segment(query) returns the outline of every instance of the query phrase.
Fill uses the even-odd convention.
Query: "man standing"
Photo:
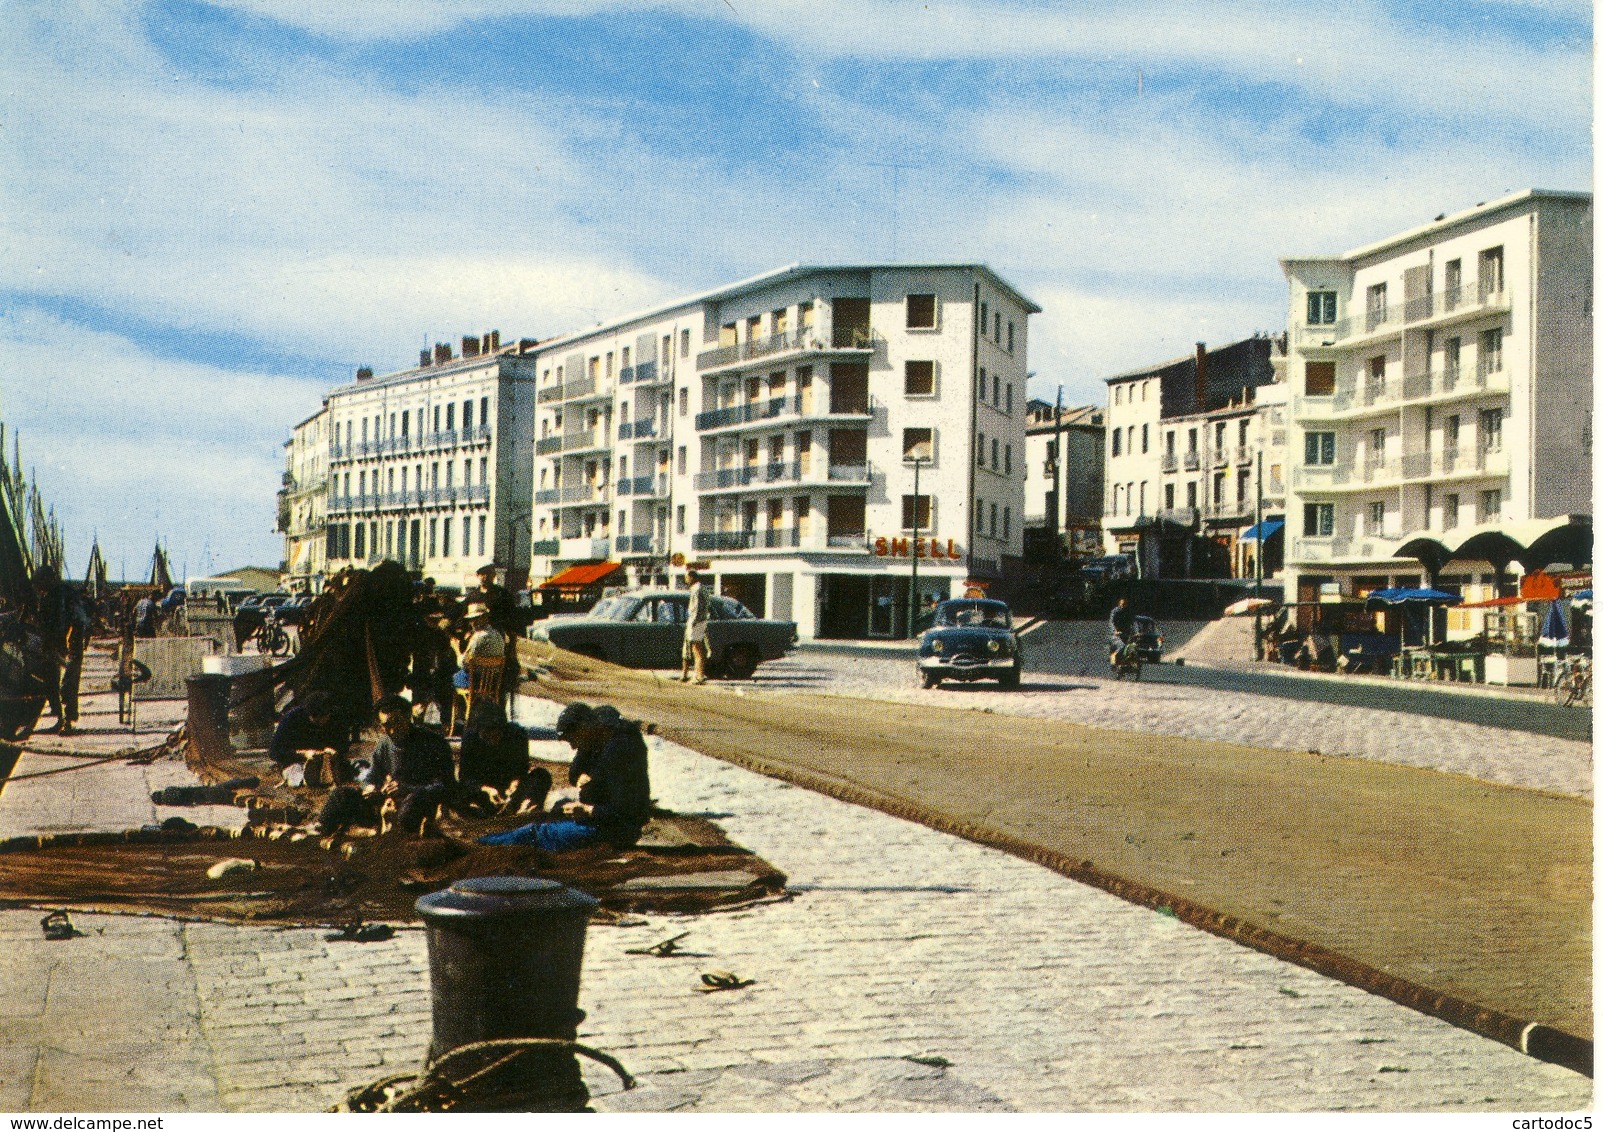
[[[1109,620],[1110,638],[1110,666],[1116,665],[1119,652],[1133,640],[1135,617],[1135,613],[1129,606],[1128,598],[1120,597],[1116,605],[1110,613]]]
[[[556,731],[576,752],[569,770],[570,783],[578,787],[578,801],[559,804],[547,820],[478,839],[485,845],[533,844],[549,852],[562,852],[604,843],[618,849],[634,846],[649,819],[651,807],[647,749],[638,724],[623,720],[611,706],[593,707],[578,702],[567,705],[557,719]]]
[[[690,590],[686,621],[685,640],[682,652],[682,664],[681,683],[690,680],[690,672],[693,660],[695,673],[694,684],[706,684],[705,667],[707,656],[707,639],[710,616],[710,596],[698,570],[691,568],[685,573]]]
[[[158,601],[154,594],[147,594],[136,603],[134,611],[134,633],[136,637],[151,638],[157,636],[157,627],[160,613]]]

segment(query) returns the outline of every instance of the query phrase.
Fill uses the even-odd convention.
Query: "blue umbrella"
[[[1569,643],[1569,636],[1560,603],[1554,600],[1550,605],[1539,636],[1538,644],[1544,647],[1555,648],[1567,647]]]

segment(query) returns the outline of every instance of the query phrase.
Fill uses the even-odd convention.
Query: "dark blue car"
[[[917,663],[921,683],[926,688],[937,688],[943,680],[969,681],[995,678],[1003,688],[1019,688],[1022,674],[1022,651],[1006,602],[989,599],[958,599],[941,603],[934,612],[933,625],[921,636]]]

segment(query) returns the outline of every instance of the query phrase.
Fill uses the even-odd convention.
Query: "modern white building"
[[[285,539],[283,570],[287,581],[296,590],[310,592],[318,591],[326,574],[326,528],[328,493],[328,410],[326,401],[319,411],[297,424],[285,446],[286,467],[278,497],[278,529]]]
[[[352,384],[335,389],[328,397],[328,512],[326,526],[326,569],[331,573],[349,565],[364,566],[389,558],[455,588],[471,586],[476,568],[492,560],[504,568],[510,585],[521,585],[528,569],[535,361],[532,338],[502,347],[497,332],[462,339],[462,355],[455,356],[449,343],[421,353],[418,367],[378,377],[364,367]]]
[[[1141,576],[1153,578],[1221,578],[1249,575],[1260,534],[1267,540],[1266,568],[1272,571],[1283,513],[1287,430],[1284,387],[1279,383],[1285,345],[1282,339],[1261,335],[1211,350],[1199,342],[1193,355],[1107,378],[1105,499],[1102,522],[1105,551],[1135,555]],[[1262,465],[1263,528],[1257,526]]]
[[[915,568],[920,606],[958,592],[965,581],[993,582],[1022,548],[1027,319],[1038,307],[982,264],[792,266],[539,345],[534,473],[533,569],[546,577],[578,563],[617,559],[637,582],[661,582],[686,561],[708,562],[717,587],[760,614],[796,621],[802,637],[905,637]]]
[[[1289,284],[1292,328],[1288,363],[1295,462],[1287,496],[1293,530],[1287,557],[1286,597],[1310,600],[1319,593],[1355,596],[1390,585],[1419,584],[1429,573],[1418,559],[1396,556],[1400,548],[1421,539],[1457,545],[1477,530],[1493,531],[1591,510],[1592,320],[1592,227],[1590,194],[1531,190],[1483,204],[1338,256],[1281,260]],[[1494,563],[1455,560],[1437,580],[1472,599],[1491,597]]]
[[[1074,406],[1061,409],[1047,402],[1031,399],[1026,408],[1026,469],[1024,510],[1028,544],[1040,543],[1042,561],[1057,557],[1050,551],[1053,535],[1059,537],[1061,549],[1071,557],[1093,557],[1100,552],[1104,459],[1103,409],[1098,406]]]

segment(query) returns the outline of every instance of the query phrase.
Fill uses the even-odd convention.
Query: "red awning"
[[[607,561],[598,563],[586,563],[573,566],[559,573],[540,585],[538,589],[554,589],[579,588],[595,584],[621,568],[621,563]]]

